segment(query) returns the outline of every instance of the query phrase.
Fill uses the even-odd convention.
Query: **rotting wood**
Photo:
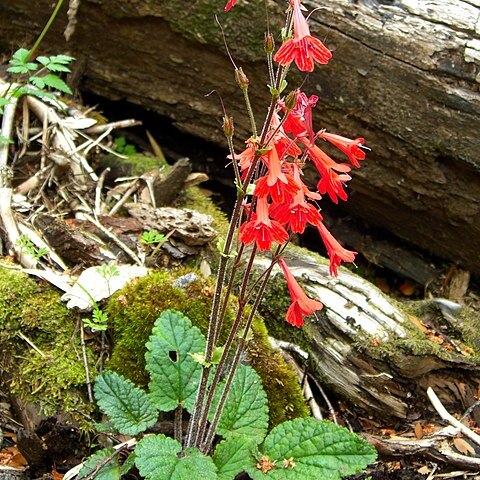
[[[427,3],[400,0],[390,4],[367,0],[357,2],[305,0],[305,4],[310,11],[316,9],[311,17],[312,29],[335,52],[331,64],[308,76],[304,89],[320,96],[315,126],[352,136],[364,137],[372,150],[365,167],[356,172],[351,187],[355,195],[345,208],[350,212],[438,256],[460,262],[469,270],[480,272],[480,166],[478,159],[480,120],[480,43],[478,23],[480,9],[478,2],[455,0],[434,0]],[[230,63],[224,52],[221,34],[213,19],[222,7],[216,2],[190,2],[187,9],[179,0],[153,3],[105,0],[101,3],[91,0],[83,2],[77,14],[77,30],[65,48],[86,65],[82,88],[113,99],[124,99],[169,117],[182,130],[225,145],[219,122],[221,113],[216,102],[203,95],[215,89],[223,96],[228,110],[235,113],[238,149],[249,135],[247,118],[242,109],[241,93],[236,90]],[[264,8],[256,4],[239,2],[229,14],[221,17],[231,51],[250,79],[253,104],[263,113],[265,100],[263,58]],[[4,3],[0,20],[0,36],[9,44],[18,44],[39,31],[50,8],[47,0],[32,3],[26,0]],[[59,20],[47,38],[44,47],[57,53],[66,23]],[[270,2],[272,31],[278,26],[280,3]],[[116,32],[111,36],[97,42],[99,32]],[[222,172],[225,161],[218,158],[218,173]]]

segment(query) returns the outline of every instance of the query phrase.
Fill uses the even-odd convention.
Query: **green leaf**
[[[367,465],[375,460],[376,456],[375,449],[365,441],[346,429],[328,421],[318,421],[312,418],[299,418],[279,425],[272,430],[267,437],[261,449],[261,455],[270,462],[274,463],[273,469],[263,474],[254,463],[246,471],[255,480],[275,479],[280,480],[303,480],[309,478],[316,478],[324,480],[339,480],[343,477],[362,471]]]
[[[56,75],[52,74],[47,74],[41,78],[45,85],[49,87],[57,90],[64,93],[71,94],[72,94],[72,92],[69,86],[60,78]]]
[[[97,471],[98,465],[105,461],[109,457],[116,452],[114,448],[107,448],[98,451],[86,459],[77,477],[77,480],[82,480],[91,474],[95,471],[95,480],[119,480],[121,477],[121,468],[118,461],[118,455],[116,454],[103,466]]]
[[[258,440],[258,443],[262,441],[266,434],[268,426],[268,408],[267,397],[262,385],[260,377],[253,368],[243,365],[239,365],[226,400],[225,406],[219,421],[216,433],[225,437],[232,434],[241,435]],[[217,392],[216,399],[210,413],[210,417],[212,416],[221,391],[223,390],[221,385]]]
[[[195,479],[208,480],[217,480],[216,468],[211,458],[202,454],[196,449],[187,449],[182,456],[178,456],[182,450],[180,443],[173,439],[162,435],[144,437],[137,445],[135,452],[136,456],[135,463],[142,477],[148,480],[191,480]]]
[[[146,393],[137,387],[130,381],[126,379],[114,372],[109,371],[105,371],[97,378],[94,389],[96,400],[101,409],[108,415],[109,419],[114,426],[121,434],[134,435],[145,430],[155,424],[157,417],[157,413],[155,409],[151,404]]]
[[[218,444],[213,455],[213,460],[217,468],[218,480],[232,480],[240,473],[244,471],[248,466],[256,463],[254,452],[256,449],[256,444],[254,440],[241,436],[235,436],[227,439]]]
[[[156,407],[163,411],[169,411],[175,409],[180,404],[191,412],[198,388],[202,366],[193,359],[191,354],[204,352],[205,346],[205,339],[198,328],[192,326],[191,321],[179,312],[172,310],[163,311],[156,321],[149,340],[146,346],[148,351],[145,355],[146,361],[146,368],[152,378],[149,384],[150,398]]]
[[[13,144],[14,142],[10,139],[2,135],[0,135],[0,144]]]
[[[68,55],[58,54],[60,55],[52,56],[51,55],[50,60],[55,63],[69,64],[70,63],[75,60],[75,57],[67,56]]]

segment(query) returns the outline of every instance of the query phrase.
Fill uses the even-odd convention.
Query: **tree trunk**
[[[361,0],[357,2],[334,0],[327,2],[305,0],[308,11],[320,6],[311,16],[312,29],[335,53],[330,65],[318,69],[307,78],[304,89],[321,97],[315,126],[353,137],[364,137],[372,150],[365,167],[355,173],[348,210],[414,244],[444,258],[460,262],[469,270],[480,272],[480,163],[478,159],[480,122],[479,68],[480,64],[479,5],[477,0],[433,0],[429,2]],[[215,89],[221,94],[229,111],[235,114],[238,147],[249,134],[241,96],[234,82],[231,64],[225,54],[220,30],[213,19],[225,2],[210,0],[154,2],[123,0],[82,0],[77,16],[76,31],[66,45],[61,35],[66,22],[59,19],[41,47],[54,53],[68,52],[77,57],[83,89],[114,99],[124,99],[170,117],[180,129],[224,145],[225,141],[219,127],[221,112],[215,96],[204,96]],[[232,54],[251,80],[253,100],[259,121],[265,110],[266,93],[262,47],[265,21],[263,3],[239,1],[229,14],[220,16]],[[0,47],[8,54],[12,45],[31,45],[51,12],[51,1],[0,0]],[[277,34],[286,2],[269,2],[271,7],[271,28]],[[300,76],[292,72],[291,85],[297,85]],[[226,161],[218,158],[219,169]]]

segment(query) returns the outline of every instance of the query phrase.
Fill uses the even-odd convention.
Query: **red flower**
[[[365,151],[362,150],[364,138],[357,138],[353,140],[342,136],[325,132],[320,132],[318,135],[319,138],[322,138],[328,141],[338,148],[349,157],[350,162],[356,167],[359,168],[360,164],[357,162],[365,159],[366,155]]]
[[[317,225],[318,230],[327,249],[328,254],[330,259],[330,268],[329,268],[331,276],[337,276],[338,274],[337,267],[340,266],[342,261],[347,262],[354,262],[357,252],[349,251],[342,247],[339,243],[322,223]]]
[[[247,245],[256,242],[257,248],[261,251],[266,251],[270,250],[272,243],[275,242],[281,244],[285,243],[289,237],[287,232],[279,222],[269,218],[269,205],[266,197],[257,198],[256,212],[252,216],[251,220],[241,225],[239,232],[239,241]]]
[[[286,319],[292,326],[301,327],[304,323],[303,315],[310,315],[319,309],[323,308],[323,304],[320,302],[309,298],[304,292],[293,275],[289,270],[284,260],[280,259],[278,262],[283,271],[287,284],[292,302],[292,303],[287,312]]]
[[[306,132],[311,142],[312,142],[315,135],[313,131],[312,120],[312,109],[315,107],[318,100],[318,96],[314,95],[307,97],[305,93],[299,92],[297,99],[297,104],[295,108],[289,112],[283,125],[284,129],[287,133],[291,133],[296,137],[301,135]]]
[[[224,11],[227,12],[234,6],[237,0],[229,0],[225,6]]]
[[[321,223],[322,217],[318,210],[311,204],[305,200],[305,193],[312,194],[303,183],[300,178],[300,172],[297,164],[293,164],[294,174],[294,179],[297,184],[301,186],[300,190],[296,193],[291,202],[286,202],[275,207],[273,211],[273,217],[288,228],[294,233],[303,233],[307,223],[314,225]],[[318,200],[319,195],[313,194]]]
[[[240,153],[235,155],[235,159],[238,163],[240,167],[240,170],[244,173],[243,177],[245,177],[254,159],[256,151],[258,145],[253,137],[248,139],[245,143],[246,143],[247,147],[244,151]],[[226,158],[232,159],[231,154]]]
[[[345,200],[347,199],[347,195],[344,189],[344,183],[352,178],[347,174],[351,169],[348,164],[338,164],[317,146],[306,141],[304,141],[308,151],[308,156],[314,163],[321,176],[321,178],[317,185],[318,191],[322,194],[327,193],[334,203],[338,203],[338,198]]]
[[[321,41],[311,36],[308,24],[301,10],[300,0],[291,0],[291,4],[293,9],[294,37],[285,41],[275,55],[273,59],[284,67],[294,61],[301,72],[304,71],[312,72],[314,69],[314,61],[326,65],[332,56],[330,52]]]
[[[268,174],[258,180],[254,193],[257,197],[266,197],[269,193],[274,203],[283,203],[285,199],[285,195],[293,195],[300,189],[290,174],[286,174],[282,172],[282,166],[276,148],[274,147],[268,151],[266,155],[262,158],[268,169]]]

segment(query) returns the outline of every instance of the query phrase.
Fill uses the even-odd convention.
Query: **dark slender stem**
[[[178,405],[174,413],[174,439],[178,441],[180,443],[182,443],[182,439],[183,419],[183,409],[181,405]]]
[[[271,272],[275,263],[273,261],[266,271],[267,273],[257,295],[244,328],[244,332],[242,337],[239,341],[232,364],[227,375],[226,383],[221,396],[205,439],[201,447],[202,452],[206,453],[210,450],[214,435],[225,403],[235,374],[242,354],[245,348],[247,336],[261,301],[270,277]]]

